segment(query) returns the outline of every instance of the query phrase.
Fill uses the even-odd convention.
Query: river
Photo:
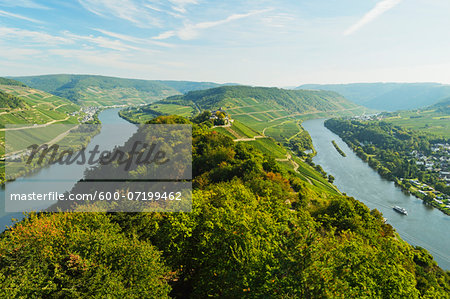
[[[12,192],[39,192],[49,190],[62,193],[71,189],[78,180],[82,178],[87,165],[78,165],[76,163],[69,165],[62,165],[56,164],[42,169],[32,174],[7,183],[5,187]],[[96,144],[103,150],[111,150],[117,145],[122,145],[137,130],[137,126],[119,117],[118,112],[120,108],[108,109],[101,111],[99,116],[102,126],[100,133],[93,137],[86,149],[87,152],[93,149]],[[5,189],[0,189],[0,232],[12,223],[11,218],[22,219],[23,213],[5,213]],[[48,207],[39,202],[33,202],[33,209],[38,210]],[[58,178],[58,182],[49,179],[47,178]]]
[[[420,246],[426,249],[433,255],[439,266],[446,270],[450,270],[450,217],[436,209],[423,204],[421,200],[413,196],[405,195],[393,182],[383,179],[354,153],[340,137],[327,129],[324,125],[324,119],[306,120],[302,125],[310,134],[317,153],[313,160],[315,164],[320,164],[326,172],[336,177],[334,183],[340,191],[359,200],[372,209],[376,208],[387,218],[387,222],[393,226],[403,239],[412,245]],[[408,216],[397,213],[391,208],[397,205],[403,207],[408,211]],[[332,145],[331,140],[335,140],[338,145],[345,153],[347,157],[342,157]]]

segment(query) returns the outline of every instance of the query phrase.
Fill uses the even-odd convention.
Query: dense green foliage
[[[289,140],[287,146],[292,150],[298,155],[300,156],[304,155],[305,150],[306,151],[313,151],[313,147],[312,140],[309,134],[306,130],[303,130],[291,138]]]
[[[44,214],[18,223],[12,229],[0,235],[0,289],[9,295],[33,294],[38,297],[48,296],[59,297],[70,295],[114,297],[138,294],[142,297],[166,295],[168,285],[163,280],[170,279],[171,296],[183,298],[221,297],[226,298],[361,298],[411,298],[426,297],[445,298],[450,291],[449,274],[441,270],[425,250],[415,249],[399,239],[390,225],[384,224],[382,215],[350,197],[323,192],[315,192],[293,172],[284,171],[272,157],[261,153],[245,143],[236,143],[226,136],[210,131],[209,126],[201,123],[193,126],[193,211],[189,213]],[[156,123],[187,123],[182,117],[161,116],[152,122]],[[105,277],[106,284],[99,284],[99,277]]]
[[[166,298],[170,289],[166,282],[169,277],[168,269],[163,264],[159,252],[149,243],[124,234],[119,226],[111,221],[106,214],[70,213],[30,215],[11,229],[2,233],[0,240],[0,297],[5,298],[21,297],[44,298],[67,298],[106,297],[110,296],[132,298]]]
[[[335,84],[327,85],[313,84],[303,85],[297,88],[302,89],[331,90],[337,92],[355,103],[371,108],[379,110],[391,110],[389,111],[412,109],[424,107],[431,105],[446,97],[450,96],[450,86],[436,83],[356,83],[354,84]]]
[[[24,106],[24,101],[13,95],[9,94],[6,93],[0,90],[0,108],[16,108]]]
[[[345,151],[344,153],[340,147],[339,147],[335,141],[336,140],[332,140],[332,143],[335,148],[341,156],[346,157]]]

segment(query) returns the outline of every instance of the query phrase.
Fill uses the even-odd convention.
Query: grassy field
[[[450,138],[450,115],[440,113],[435,110],[430,110],[422,111],[418,110],[416,111],[402,111],[397,113],[397,115],[385,118],[383,120],[399,126],[423,132],[427,134],[435,135],[439,137]]]

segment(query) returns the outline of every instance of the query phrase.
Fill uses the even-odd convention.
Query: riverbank
[[[410,143],[406,144],[405,137],[400,140],[388,129],[375,123],[350,122],[349,120],[333,119],[328,119],[324,124],[327,128],[342,138],[342,139],[361,160],[365,162],[383,178],[392,181],[405,192],[412,195],[421,200],[427,205],[436,208],[445,214],[450,216],[450,196],[436,189],[439,178],[435,171],[421,168],[418,163],[409,153],[419,150],[417,148],[429,148],[430,146],[426,137],[411,135],[408,136],[415,139],[415,144],[421,144],[411,148]],[[400,131],[405,135],[410,132]],[[423,183],[424,179],[428,184]]]
[[[20,177],[13,181],[6,182],[4,188],[0,190],[0,232],[3,231],[6,225],[11,225],[11,218],[22,219],[24,214],[20,213],[11,213],[5,211],[5,203],[6,189],[10,193],[25,193],[29,192],[44,193],[51,191],[55,192],[62,193],[71,189],[75,183],[83,177],[85,171],[89,165],[79,165],[76,163],[69,165],[61,165],[57,163],[42,168],[25,176]],[[86,148],[86,152],[92,151],[96,144],[100,150],[111,150],[117,145],[123,144],[137,130],[137,126],[126,121],[119,117],[118,113],[121,108],[105,109],[99,115],[99,119],[102,124],[100,132],[92,138]],[[30,210],[41,210],[47,208],[40,202],[32,202],[30,205]],[[51,178],[58,178],[57,182]]]
[[[334,183],[340,191],[361,201],[371,209],[378,209],[387,219],[387,223],[391,224],[403,240],[414,246],[419,246],[428,250],[443,269],[450,270],[450,233],[447,229],[450,225],[450,217],[435,209],[423,204],[423,201],[417,199],[413,196],[406,194],[392,182],[384,179],[357,156],[341,138],[326,128],[323,119],[305,121],[302,125],[310,134],[317,153],[313,160],[316,164],[320,164],[326,172],[335,177]],[[408,216],[398,214],[392,208],[397,205],[403,207],[408,211]],[[331,142],[333,140],[348,155],[344,158],[336,151]]]

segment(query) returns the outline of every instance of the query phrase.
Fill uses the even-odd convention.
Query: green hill
[[[0,85],[6,85],[17,86],[21,86],[25,87],[26,85],[23,83],[12,79],[0,77]]]
[[[316,84],[300,85],[297,89],[332,90],[339,93],[354,103],[378,110],[385,110],[389,111],[413,109],[424,107],[434,104],[440,100],[450,96],[450,85],[445,85],[437,83],[356,83],[352,84],[336,84],[324,85]]]
[[[284,90],[285,89],[241,86],[226,86],[200,91],[192,91],[182,96],[173,96],[161,101],[145,106],[126,109],[120,113],[123,118],[135,123],[145,123],[158,116],[175,114],[187,117],[196,115],[203,110],[205,111],[194,119],[210,120],[210,115],[206,111],[222,108],[232,119],[232,123],[224,126],[215,126],[209,129],[231,138],[236,142],[243,142],[251,145],[280,162],[287,169],[294,170],[304,180],[316,188],[336,191],[322,174],[318,175],[311,165],[309,165],[294,155],[306,156],[305,152],[314,152],[309,134],[301,126],[302,121],[309,118],[329,117],[339,115],[351,115],[363,113],[366,109],[350,102],[335,92],[320,91]]]
[[[20,77],[14,78],[34,88],[40,89],[53,94],[69,99],[78,104],[85,106],[135,105],[146,104],[162,99],[168,96],[184,93],[189,91],[219,86],[219,84],[208,82],[174,81],[148,80],[128,79],[112,77],[89,75],[78,75],[62,74],[60,75],[49,75]]]
[[[72,102],[66,99],[47,93],[43,91],[21,85],[0,85],[0,124],[45,124],[51,122],[71,119],[76,122],[76,118],[68,114],[79,111],[80,107]]]
[[[160,108],[164,104],[176,104],[185,106],[190,105],[195,108],[195,112],[202,110],[213,110],[221,108],[225,110],[232,118],[240,121],[255,130],[264,135],[265,129],[283,124],[287,122],[314,117],[325,117],[335,115],[350,115],[362,113],[367,109],[350,102],[340,95],[334,92],[323,91],[288,90],[275,88],[240,86],[224,86],[207,90],[191,91],[184,95],[174,96],[170,97],[163,101],[157,104]]]
[[[338,94],[334,92],[294,90],[288,90],[276,88],[241,86],[227,86],[204,90],[190,92],[183,96],[177,96],[167,99],[172,100],[176,99],[192,101],[204,109],[214,109],[219,107],[228,108],[234,108],[238,104],[240,99],[253,99],[255,104],[260,103],[269,105],[273,107],[277,107],[295,112],[303,112],[328,111],[355,108],[357,107]]]
[[[303,151],[313,149],[308,135],[301,126],[301,122],[306,119],[324,117],[357,115],[365,112],[369,109],[353,104],[337,93],[328,91],[289,90],[275,88],[240,86],[223,86],[206,90],[192,91],[184,95],[173,96],[161,101],[141,107],[131,108],[121,112],[121,116],[134,123],[144,123],[159,115],[177,114],[186,117],[193,116],[204,110],[215,110],[221,108],[235,121],[231,126],[217,129],[222,133],[235,139],[240,140],[252,139],[254,136],[274,138],[276,142],[282,143],[299,154]],[[239,123],[250,128],[254,133],[245,133]],[[247,140],[262,145],[266,139]]]

